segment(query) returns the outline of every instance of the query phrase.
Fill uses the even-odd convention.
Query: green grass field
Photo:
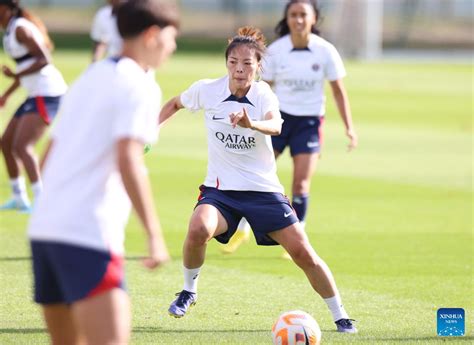
[[[312,314],[319,323],[323,333],[323,343],[394,344],[468,343],[473,341],[472,202],[472,112],[473,88],[471,66],[416,63],[347,63],[349,75],[346,81],[361,146],[351,154],[345,152],[346,141],[342,124],[330,99],[325,131],[326,136],[324,153],[312,186],[307,232],[318,253],[326,260],[336,277],[346,308],[358,322],[359,335],[338,335],[324,303],[311,289],[303,274],[293,263],[280,259],[281,248],[259,248],[253,242],[245,245],[234,255],[223,256],[214,240],[208,247],[208,256],[200,280],[199,303],[184,319],[172,319],[167,314],[167,306],[181,288],[181,248],[190,215],[205,173],[207,154],[202,117],[181,111],[161,133],[159,142],[146,157],[160,217],[173,261],[161,269],[150,273],[141,267],[138,259],[145,251],[143,232],[133,216],[127,229],[127,281],[133,305],[133,344],[271,344],[270,330],[279,313],[299,308]],[[10,212],[0,214],[0,276],[1,286],[0,313],[0,344],[46,344],[48,340],[38,307],[31,302],[32,285],[29,252],[25,234],[27,219],[25,215]],[[174,57],[157,75],[166,99],[182,91],[196,79],[218,77],[225,73],[223,55],[181,55]],[[460,307],[465,309],[467,317],[466,336],[461,338],[441,338],[436,336],[436,310],[442,307]],[[89,54],[77,51],[59,52],[55,54],[56,62],[70,83],[87,65]],[[286,153],[278,162],[280,178],[288,191],[291,179],[291,161]],[[0,128],[4,127],[11,113],[22,99],[19,93],[0,114]],[[9,197],[8,179],[2,162],[0,170],[0,201]],[[1,77],[0,90],[4,89],[7,81]]]

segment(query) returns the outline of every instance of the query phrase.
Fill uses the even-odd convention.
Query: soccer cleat
[[[170,315],[176,318],[180,318],[184,316],[190,307],[195,305],[197,300],[197,294],[184,290],[183,289],[180,293],[176,293],[177,298],[172,302],[168,310]]]
[[[221,246],[221,251],[225,254],[229,254],[233,253],[239,248],[241,244],[248,241],[250,237],[250,231],[244,230],[238,230],[231,238],[228,243]]]
[[[347,333],[357,333],[358,331],[354,324],[352,322],[356,320],[350,319],[344,319],[344,318],[335,322],[337,326],[337,330],[338,332]]]
[[[24,201],[22,201],[20,202],[13,198],[11,199],[0,206],[0,210],[18,210],[23,211],[31,208],[29,203]]]

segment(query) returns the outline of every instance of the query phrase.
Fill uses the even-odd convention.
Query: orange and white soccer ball
[[[321,340],[321,331],[319,325],[312,316],[305,312],[297,310],[283,313],[278,319],[273,326],[272,331],[273,345],[319,345]]]

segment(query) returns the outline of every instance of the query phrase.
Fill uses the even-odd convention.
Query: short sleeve
[[[161,92],[157,86],[156,88],[136,87],[125,94],[121,93],[117,95],[119,98],[117,102],[116,112],[114,116],[115,121],[113,135],[115,139],[126,138],[133,138],[141,141],[145,143],[153,143],[157,140],[158,132],[158,125],[159,107],[161,100]]]
[[[102,10],[99,10],[94,17],[91,29],[90,36],[93,41],[98,42],[104,42],[103,26],[103,22],[102,18],[103,18],[102,14]]]
[[[342,78],[346,76],[346,71],[341,57],[334,46],[330,45],[327,51],[327,62],[325,68],[325,74],[326,78],[330,81],[334,81]]]
[[[201,92],[202,87],[204,83],[204,80],[201,80],[194,83],[185,91],[180,95],[180,100],[183,106],[187,109],[193,112],[200,110],[203,106]]]
[[[262,114],[264,115],[271,111],[277,113],[279,113],[279,102],[277,97],[268,84],[264,82],[261,83],[265,83],[261,94],[262,100],[261,99],[262,109]]]
[[[262,71],[261,78],[266,81],[274,81],[275,70],[277,54],[276,52],[270,49],[269,50],[267,54],[262,60]]]

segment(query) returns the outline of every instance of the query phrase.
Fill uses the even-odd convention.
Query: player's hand
[[[230,113],[229,116],[231,123],[232,127],[235,128],[238,124],[240,127],[247,128],[252,128],[252,121],[249,117],[247,111],[245,107],[243,107],[242,111],[235,113]]]
[[[356,133],[354,129],[350,128],[346,130],[346,134],[347,136],[350,140],[350,142],[348,146],[348,152],[349,152],[356,148],[358,144],[358,138]]]
[[[155,237],[150,237],[148,243],[149,256],[143,259],[142,263],[146,268],[150,269],[154,269],[164,264],[169,261],[170,261],[170,257],[167,249],[163,241],[164,240],[159,240]]]
[[[17,77],[15,73],[7,66],[3,65],[2,68],[2,73],[6,76],[10,78],[15,78]]]

